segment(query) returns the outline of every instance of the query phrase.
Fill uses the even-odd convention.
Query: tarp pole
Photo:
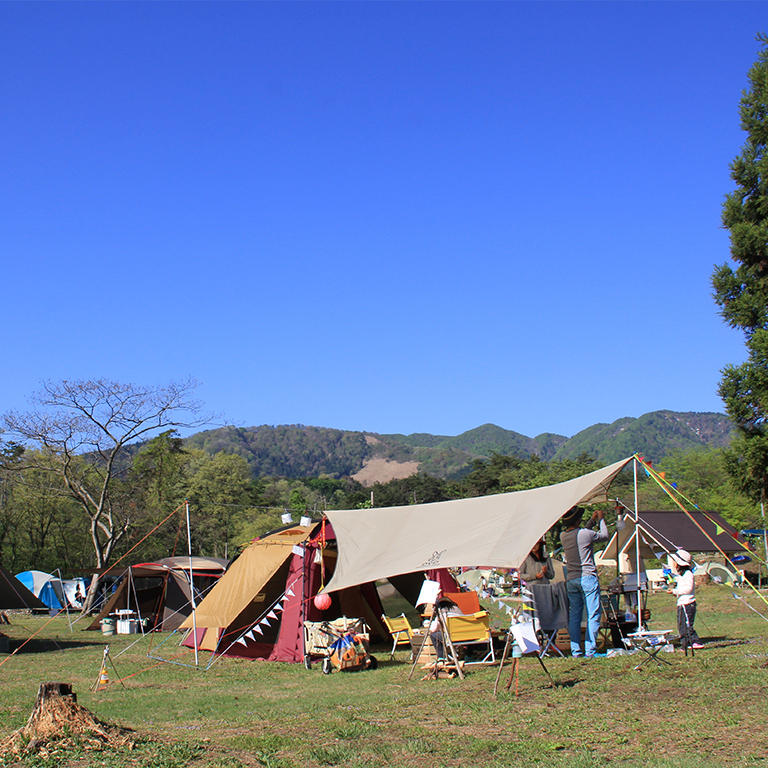
[[[136,605],[136,612],[141,630],[142,637],[144,636],[145,632],[144,633],[143,618],[141,612],[140,602],[139,602],[137,589],[133,578],[132,567],[128,570],[131,574],[131,583],[133,587],[134,600]],[[128,600],[126,607],[130,610],[130,591],[129,589]]]
[[[641,601],[641,585],[640,562],[640,538],[639,515],[638,488],[638,476],[637,472],[638,460],[635,458],[633,462],[634,478],[634,496],[635,518],[635,537],[636,559],[637,597],[637,631],[642,631],[644,628],[641,621],[642,614]]]
[[[189,574],[190,590],[192,610],[193,634],[193,641],[195,657],[195,666],[199,665],[199,658],[198,641],[196,623],[196,603],[194,591],[191,534],[189,504],[188,500],[185,500],[185,506],[187,530],[189,565]]]
[[[58,575],[59,581],[59,585],[62,593],[62,597],[64,604],[64,608],[66,612],[69,626],[70,633],[73,632],[71,619],[69,611],[69,603],[64,584],[62,577],[61,571],[58,567],[55,571]]]
[[[764,503],[761,499],[761,516],[762,522],[764,543],[765,557],[765,561],[768,562],[768,532],[766,529],[765,514],[765,510]],[[762,566],[761,569],[762,572]]]

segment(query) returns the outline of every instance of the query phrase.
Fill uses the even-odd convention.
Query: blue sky
[[[192,376],[207,407],[240,426],[295,423],[377,432],[456,434],[488,422],[532,436],[549,431],[569,436],[593,424],[657,410],[722,411],[716,388],[722,366],[744,360],[743,337],[723,324],[711,297],[710,272],[729,257],[729,240],[719,221],[723,196],[732,189],[728,165],[743,145],[737,106],[759,48],[754,34],[766,28],[766,3],[501,2],[59,3],[0,3],[0,192],[4,325],[0,410],[22,409],[43,380],[99,378],[158,385]]]

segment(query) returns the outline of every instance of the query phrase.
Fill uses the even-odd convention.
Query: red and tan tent
[[[298,663],[304,659],[303,622],[330,620],[343,616],[365,619],[373,635],[385,638],[388,634],[381,621],[382,608],[375,586],[371,584],[357,585],[334,594],[329,609],[320,611],[312,599],[333,573],[337,555],[335,538],[329,525],[316,524],[310,526],[292,525],[261,537],[247,546],[198,607],[195,616],[186,617],[180,629],[197,629],[198,649],[225,655]],[[193,633],[189,633],[183,644],[194,648]]]

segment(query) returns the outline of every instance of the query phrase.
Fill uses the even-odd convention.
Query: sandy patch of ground
[[[372,458],[365,461],[363,468],[351,477],[365,486],[370,486],[377,482],[384,483],[394,479],[403,479],[412,475],[418,471],[419,461],[398,462],[382,458]]]

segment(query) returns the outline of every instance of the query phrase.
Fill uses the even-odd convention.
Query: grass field
[[[766,692],[768,673],[768,623],[721,586],[699,588],[696,628],[707,646],[692,659],[679,652],[665,655],[672,667],[649,665],[635,671],[636,656],[589,660],[547,659],[547,667],[558,685],[552,689],[535,658],[523,659],[519,697],[505,692],[492,696],[497,667],[470,668],[466,679],[422,681],[417,673],[410,682],[405,650],[389,663],[386,649],[374,649],[380,663],[378,670],[322,675],[319,663],[307,671],[303,666],[221,659],[207,671],[148,659],[150,642],[156,647],[163,635],[148,636],[133,645],[138,636],[105,637],[96,632],[70,631],[66,619],[17,615],[0,630],[11,637],[11,648],[41,630],[17,655],[0,657],[0,741],[26,722],[41,681],[71,682],[81,704],[100,718],[136,730],[139,741],[132,750],[89,751],[76,744],[53,754],[1,760],[2,765],[36,766],[155,766],[162,768],[190,765],[196,768],[267,766],[274,768],[329,766],[361,767],[502,766],[722,766],[728,764],[768,766],[768,732]],[[651,594],[652,628],[674,627],[674,599],[666,594]],[[125,688],[111,667],[107,689],[92,693],[106,641]],[[167,642],[160,653],[189,665],[194,655]],[[758,612],[768,615],[768,607],[748,590],[740,592]]]

